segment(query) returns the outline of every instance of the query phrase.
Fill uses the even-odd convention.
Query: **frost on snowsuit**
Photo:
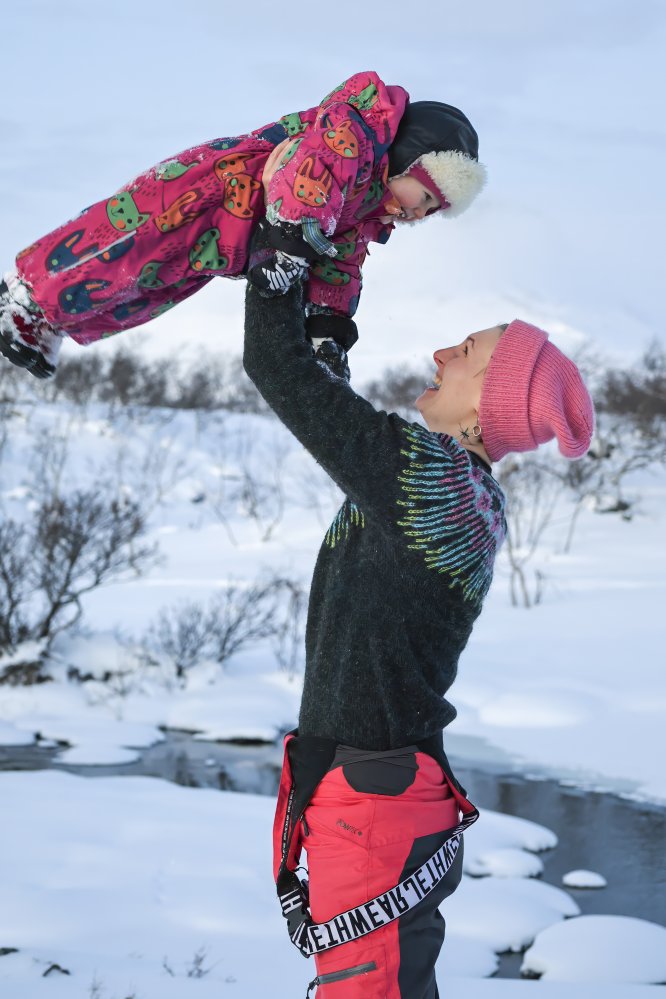
[[[328,95],[318,107],[284,116],[277,122],[239,137],[218,139],[190,149],[149,169],[112,196],[84,210],[78,217],[38,240],[17,256],[18,275],[50,325],[83,345],[150,321],[199,290],[214,276],[239,277],[247,271],[250,239],[257,222],[267,214],[272,224],[301,223],[304,218],[316,221],[322,234],[332,239],[338,253],[313,262],[307,295],[313,311],[354,315],[362,283],[360,271],[369,241],[386,242],[393,226],[381,223],[381,216],[400,209],[388,190],[388,151],[409,98],[404,88],[385,85],[374,72],[362,72],[351,77]],[[268,207],[265,211],[261,175],[273,148],[286,137],[293,138],[270,185]]]

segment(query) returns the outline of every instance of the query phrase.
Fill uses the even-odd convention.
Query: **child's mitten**
[[[304,258],[284,253],[280,250],[276,250],[267,255],[260,263],[256,263],[250,270],[248,275],[254,286],[266,297],[285,294],[295,284],[306,277],[308,273],[308,264]]]
[[[288,289],[308,276],[310,260],[316,259],[316,253],[304,238],[299,225],[290,223],[278,223],[272,226],[263,220],[255,231],[251,246],[248,276],[256,288],[267,297],[285,294]]]
[[[311,311],[306,320],[306,331],[312,341],[327,339],[335,341],[347,353],[358,339],[358,332],[354,320],[347,316],[338,313],[323,311],[319,307],[316,311]]]
[[[351,376],[348,362],[347,353],[358,339],[356,324],[350,317],[330,312],[317,311],[307,316],[306,323],[306,331],[313,344],[317,360],[325,365],[336,375],[350,381]]]
[[[351,374],[348,362],[347,354],[342,346],[332,339],[324,339],[318,343],[314,340],[313,347],[315,350],[315,358],[320,364],[324,365],[336,376],[344,379],[349,382],[351,378]]]

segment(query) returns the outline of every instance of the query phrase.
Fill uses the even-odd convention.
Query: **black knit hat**
[[[390,176],[398,176],[404,174],[412,163],[428,152],[450,151],[459,152],[478,161],[478,135],[468,119],[458,108],[436,101],[417,101],[408,103],[404,114],[401,119],[395,138],[388,151]]]

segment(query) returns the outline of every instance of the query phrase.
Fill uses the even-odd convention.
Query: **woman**
[[[313,575],[306,638],[306,670],[298,733],[288,736],[275,831],[277,886],[292,939],[305,955],[315,955],[320,999],[436,999],[434,966],[445,932],[438,904],[458,886],[462,871],[462,829],[478,815],[450,770],[443,748],[442,731],[456,713],[444,696],[455,679],[457,664],[491,582],[495,556],[505,534],[504,497],[491,472],[491,463],[510,451],[528,451],[556,436],[562,453],[571,458],[585,454],[593,431],[593,406],[576,367],[537,328],[519,320],[470,335],[459,345],[435,351],[434,383],[416,401],[428,429],[377,410],[315,358],[306,334],[301,290],[293,289],[280,299],[264,300],[250,281],[246,301],[245,368],[270,406],[340,487],[347,497],[324,539]],[[308,854],[309,900],[294,872],[302,845]],[[259,230],[257,253],[268,235]]]

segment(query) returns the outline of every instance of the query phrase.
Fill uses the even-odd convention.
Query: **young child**
[[[387,242],[395,220],[413,221],[436,211],[452,216],[464,211],[483,185],[485,170],[478,162],[478,138],[466,116],[450,105],[428,101],[410,103],[404,88],[385,85],[373,71],[353,75],[328,95],[321,104],[239,137],[218,139],[190,149],[149,169],[108,199],[99,202],[17,254],[16,268],[0,282],[0,350],[9,360],[43,379],[54,375],[59,348],[65,335],[84,345],[152,320],[202,288],[214,276],[241,277],[252,267],[254,283],[268,295],[281,294],[308,272],[308,332],[312,340],[333,339],[346,350],[355,340],[355,327],[348,320],[356,311],[361,285],[361,268],[370,241]],[[265,215],[271,224],[271,247],[256,259],[248,260],[252,231]],[[270,183],[266,203],[261,181],[265,163],[275,147],[287,138],[291,140]]]

